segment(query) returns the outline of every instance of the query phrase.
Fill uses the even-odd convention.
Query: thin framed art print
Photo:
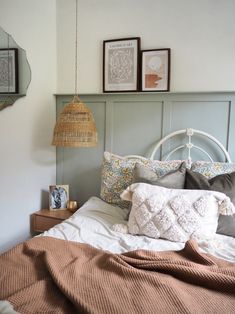
[[[152,92],[165,91],[169,91],[170,87],[170,51],[169,47],[164,49],[159,49],[145,50],[141,51],[141,91]]]
[[[50,210],[56,210],[65,209],[67,208],[67,204],[69,200],[69,186],[67,185],[52,185],[50,186],[49,187],[49,206]]]
[[[7,94],[18,93],[18,49],[14,48],[3,48],[5,49],[0,49],[0,94]]]
[[[107,40],[103,42],[103,92],[126,92],[137,91],[139,86],[139,63],[140,41],[140,37],[136,37],[132,38],[116,39],[111,40]]]

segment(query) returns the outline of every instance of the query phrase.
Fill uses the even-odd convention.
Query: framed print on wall
[[[165,91],[169,91],[170,87],[170,51],[169,47],[164,49],[160,49],[146,50],[141,51],[141,90],[144,91],[152,92]]]
[[[7,94],[18,93],[18,49],[14,48],[10,49],[4,48],[5,49],[0,49],[0,94]]]
[[[136,37],[132,38],[127,38],[121,39],[107,40],[103,42],[103,92],[126,92],[137,91],[139,86],[139,63],[140,41],[140,37]]]
[[[69,200],[69,186],[67,185],[52,185],[50,186],[49,187],[49,206],[50,210],[56,210],[65,209],[67,208],[67,204]]]

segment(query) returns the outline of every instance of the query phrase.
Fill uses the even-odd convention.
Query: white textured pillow
[[[129,233],[145,235],[154,238],[164,238],[172,241],[181,242],[185,242],[190,239],[201,240],[208,240],[213,238],[216,232],[219,214],[228,215],[235,213],[235,207],[227,196],[223,193],[211,191],[197,190],[170,189],[143,183],[135,183],[128,187],[121,195],[122,198],[132,202],[132,207],[129,218],[128,225]]]

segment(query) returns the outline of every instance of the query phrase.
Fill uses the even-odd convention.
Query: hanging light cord
[[[93,147],[97,145],[97,132],[93,115],[89,108],[79,99],[77,88],[78,74],[78,0],[73,0],[76,4],[76,10],[75,15],[76,19],[75,44],[75,93],[72,102],[65,105],[65,106],[59,115],[54,130],[52,145],[66,147]]]
[[[9,33],[7,37],[8,52],[8,93],[10,93],[10,63],[9,65],[10,61],[10,56],[9,45],[10,47],[9,40]]]
[[[78,7],[78,0],[76,0],[76,24],[75,41],[75,96],[78,97],[77,86],[78,67],[77,57],[78,53],[78,46],[77,48],[78,42],[78,11],[77,13]]]

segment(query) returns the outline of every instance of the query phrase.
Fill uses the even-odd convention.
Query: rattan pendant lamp
[[[77,92],[77,79],[78,71],[77,52],[78,42],[77,40],[78,36],[77,34],[78,0],[74,0],[76,1],[76,32],[75,47],[75,94],[71,103],[66,104],[64,108],[59,115],[54,130],[52,145],[66,147],[93,147],[97,145],[97,132],[95,123],[92,112],[90,110],[80,99]]]

